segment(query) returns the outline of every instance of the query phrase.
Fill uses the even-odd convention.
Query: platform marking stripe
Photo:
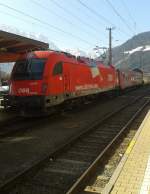
[[[144,178],[142,184],[140,191],[140,194],[148,194],[150,189],[150,156],[149,156],[146,169],[145,172]]]
[[[132,140],[129,145],[125,153],[125,154],[129,154],[130,153],[132,149],[135,144],[136,141],[134,140]]]

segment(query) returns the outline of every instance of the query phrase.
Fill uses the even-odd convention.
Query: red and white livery
[[[74,99],[79,98],[83,96],[95,95],[95,94],[112,90],[124,89],[130,87],[134,85],[138,85],[142,83],[141,75],[135,73],[131,71],[125,72],[118,71],[112,66],[106,66],[100,62],[91,59],[85,58],[77,58],[74,56],[67,53],[54,51],[36,51],[27,54],[18,60],[14,66],[11,76],[10,83],[10,88],[8,100],[11,106],[32,107],[36,107],[44,109],[50,107],[63,103],[65,101]]]

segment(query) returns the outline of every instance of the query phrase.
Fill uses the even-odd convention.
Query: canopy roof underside
[[[0,63],[11,62],[15,62],[18,58],[19,57],[23,54],[31,51],[38,50],[46,50],[49,48],[49,44],[36,40],[28,38],[18,35],[8,32],[0,30]]]

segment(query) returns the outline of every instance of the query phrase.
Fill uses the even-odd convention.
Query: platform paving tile
[[[113,194],[150,194],[150,111],[149,111],[132,141],[134,141],[134,147],[133,145],[131,149],[130,144],[126,152],[124,157],[128,157],[127,158],[119,175],[110,193]]]

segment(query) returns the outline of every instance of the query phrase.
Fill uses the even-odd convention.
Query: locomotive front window
[[[31,58],[29,59],[18,61],[16,62],[13,70],[12,73],[11,79],[16,80],[30,80],[28,79],[33,80],[37,80],[42,79],[44,67],[45,65],[46,59]]]

